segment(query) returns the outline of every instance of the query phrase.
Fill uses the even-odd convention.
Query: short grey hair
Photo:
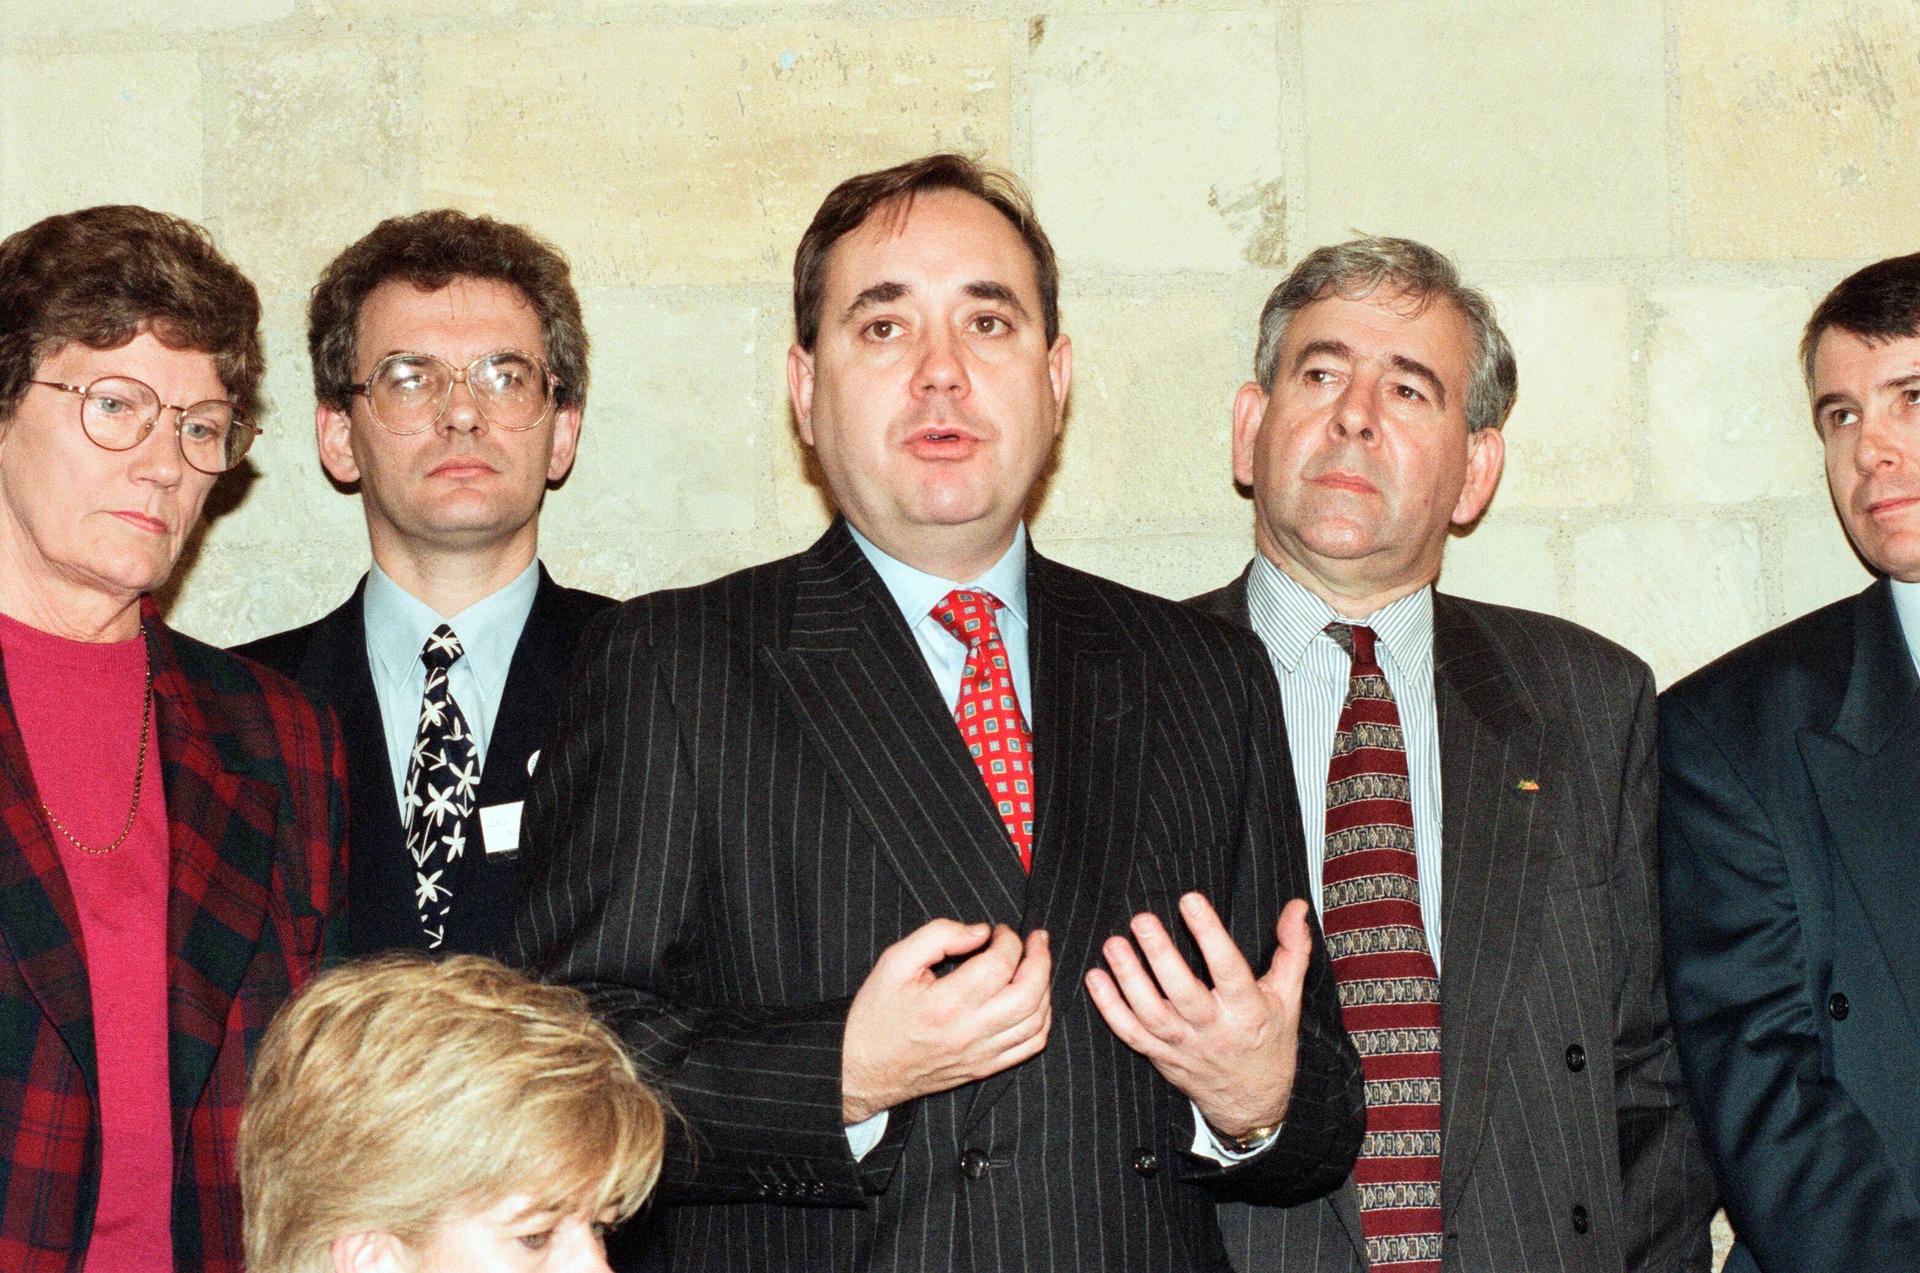
[[[1293,316],[1311,303],[1334,296],[1352,300],[1362,299],[1384,285],[1416,301],[1422,310],[1437,300],[1449,301],[1466,316],[1477,346],[1464,407],[1470,431],[1501,427],[1510,411],[1517,391],[1517,365],[1511,345],[1497,323],[1493,305],[1484,293],[1463,283],[1453,262],[1440,252],[1418,242],[1400,238],[1370,236],[1315,249],[1273,290],[1262,311],[1254,377],[1270,393],[1278,376],[1280,350]]]

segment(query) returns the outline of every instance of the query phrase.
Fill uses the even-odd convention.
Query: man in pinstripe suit
[[[1214,1200],[1300,1203],[1333,1189],[1350,1169],[1362,1119],[1359,1065],[1341,1027],[1324,946],[1305,903],[1305,861],[1274,681],[1257,640],[1188,610],[1051,563],[1030,549],[1021,516],[1057,438],[1071,370],[1051,249],[1018,187],[958,156],[941,155],[844,182],[824,202],[795,257],[796,342],[787,366],[796,419],[842,515],[809,551],[693,589],[638,598],[595,624],[574,693],[530,796],[529,882],[515,928],[522,957],[545,978],[580,986],[661,1081],[680,1116],[663,1177],[676,1269],[1227,1270]]]
[[[1706,1269],[1714,1191],[1681,1089],[1662,983],[1655,871],[1654,691],[1647,666],[1623,649],[1560,619],[1451,597],[1433,590],[1450,528],[1474,523],[1492,496],[1504,458],[1503,424],[1518,382],[1512,353],[1487,303],[1438,252],[1402,239],[1365,239],[1312,252],[1271,295],[1262,317],[1255,376],[1235,401],[1234,476],[1255,495],[1257,556],[1238,581],[1195,602],[1262,635],[1278,675],[1312,862],[1309,868],[1347,1018],[1367,1068],[1368,1134],[1352,1179],[1328,1198],[1290,1208],[1223,1206],[1222,1229],[1239,1270],[1460,1271]],[[1379,776],[1360,802],[1350,792],[1354,765]]]

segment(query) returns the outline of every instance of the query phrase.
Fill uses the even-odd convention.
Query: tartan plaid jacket
[[[241,1204],[235,1168],[235,1145],[251,1061],[276,1008],[342,950],[346,819],[344,753],[331,714],[320,714],[293,682],[166,628],[150,600],[143,604],[171,845],[168,917],[169,1050],[175,1160],[171,1222],[177,1270],[242,1273]],[[15,1273],[80,1270],[95,1214],[101,1154],[94,1033],[85,956],[75,905],[34,785],[21,735],[0,673],[0,1052],[0,1268]]]

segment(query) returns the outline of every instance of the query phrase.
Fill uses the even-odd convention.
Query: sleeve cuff
[[[845,1133],[855,1162],[861,1161],[883,1139],[888,1123],[889,1111],[883,1110],[864,1121],[845,1127]]]
[[[1196,1156],[1226,1167],[1247,1161],[1262,1154],[1279,1138],[1278,1131],[1251,1150],[1243,1150],[1223,1142],[1216,1136],[1199,1110],[1197,1104],[1190,1101],[1195,1125],[1195,1136],[1190,1151]],[[855,1128],[848,1128],[850,1140]]]

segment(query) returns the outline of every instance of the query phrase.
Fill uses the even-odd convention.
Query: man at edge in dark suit
[[[556,585],[536,557],[543,494],[573,465],[588,377],[588,341],[564,256],[521,228],[447,209],[387,219],[325,269],[309,303],[320,459],[334,480],[358,486],[371,540],[373,565],[346,603],[314,623],[239,647],[237,651],[293,678],[338,714],[348,751],[351,830],[347,919],[350,952],[359,956],[397,947],[498,955],[509,931],[524,793],[587,623],[610,599]]]
[[[1670,688],[1660,701],[1662,881],[1676,1034],[1692,1098],[1738,1240],[1725,1267],[1732,1273],[1907,1270],[1920,1268],[1920,827],[1920,254],[1872,264],[1838,284],[1811,315],[1800,350],[1834,506],[1857,554],[1882,577],[1858,595],[1812,612],[1746,644]]]
[[[1586,630],[1550,617],[1435,592],[1449,530],[1474,524],[1494,492],[1504,460],[1503,424],[1518,386],[1514,357],[1488,303],[1439,252],[1405,239],[1365,238],[1311,252],[1273,292],[1262,314],[1254,381],[1240,389],[1234,412],[1234,477],[1254,493],[1256,558],[1239,580],[1195,603],[1260,633],[1279,677],[1314,885],[1346,1020],[1366,1067],[1368,1133],[1352,1178],[1328,1198],[1290,1209],[1225,1206],[1221,1225],[1241,1271],[1705,1270],[1714,1190],[1682,1094],[1661,976],[1655,869],[1654,695],[1649,669],[1636,657]]]
[[[845,181],[828,196],[798,248],[789,385],[801,440],[813,449],[841,516],[809,551],[701,587],[638,598],[595,622],[567,708],[530,794],[529,885],[514,934],[524,960],[545,978],[580,986],[661,1082],[675,1111],[662,1183],[677,1269],[1224,1270],[1213,1200],[1305,1201],[1345,1176],[1360,1132],[1359,1065],[1341,1031],[1323,947],[1303,900],[1304,863],[1272,677],[1257,641],[1191,611],[1047,561],[1029,547],[1022,512],[1058,437],[1070,376],[1053,253],[1019,187],[957,155],[941,155]]]

